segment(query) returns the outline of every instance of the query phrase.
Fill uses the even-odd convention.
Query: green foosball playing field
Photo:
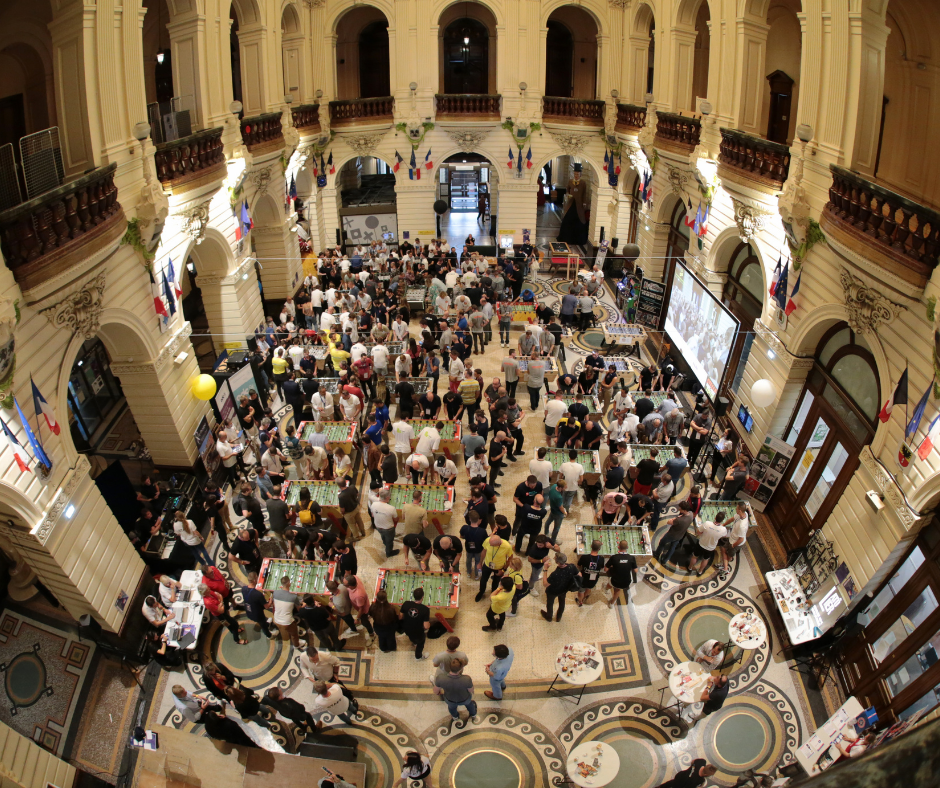
[[[266,559],[262,567],[262,576],[259,580],[259,585],[262,590],[269,591],[277,590],[280,586],[281,579],[285,576],[290,577],[290,591],[299,594],[323,594],[326,589],[325,585],[330,575],[330,566],[329,562],[306,561],[283,559]]]
[[[422,603],[430,607],[445,608],[451,606],[452,598],[455,590],[452,573],[387,570],[379,570],[384,574],[380,579],[379,587],[386,592],[389,602],[399,605],[413,598],[413,591],[420,586],[424,591],[424,597]]]
[[[631,444],[629,448],[631,452],[634,466],[644,459],[649,459],[651,456],[651,450],[656,448],[658,452],[656,459],[657,462],[664,463],[665,460],[672,456],[671,452],[667,454],[662,447],[657,447],[635,444]]]
[[[618,553],[620,541],[626,541],[628,545],[628,552],[633,555],[645,555],[649,553],[649,545],[644,533],[645,529],[633,526],[586,526],[578,530],[578,553],[587,553],[591,552],[591,545],[594,540],[599,540],[602,544],[600,551],[600,555],[612,555]]]
[[[422,490],[421,506],[428,511],[445,511],[448,500],[448,492],[446,487],[429,485],[406,485],[392,485],[390,489],[391,495],[390,504],[400,510],[406,504],[413,503],[413,494],[415,490]]]
[[[351,430],[352,424],[345,422],[322,422],[323,426],[321,430],[322,434],[325,435],[327,442],[348,442],[352,440]],[[317,422],[305,422],[300,439],[307,441],[315,434],[316,430],[315,426]]]
[[[322,482],[308,481],[302,482],[290,481],[285,483],[284,501],[289,505],[294,505],[298,503],[301,488],[305,487],[310,490],[311,500],[323,506],[329,506],[338,507],[339,487],[333,482]]]
[[[546,459],[551,462],[553,471],[559,471],[562,464],[569,461],[569,449],[561,449],[548,447],[546,453]],[[579,450],[576,462],[581,464],[585,473],[598,473],[600,469],[595,461],[597,453],[593,451],[589,451]]]
[[[433,427],[437,425],[437,420],[415,419],[411,419],[407,421],[412,427],[416,437],[421,431],[427,427]],[[439,432],[442,440],[455,440],[455,421],[445,421],[443,423],[443,427]]]

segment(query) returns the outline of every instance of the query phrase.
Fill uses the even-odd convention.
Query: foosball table
[[[299,595],[310,594],[320,597],[320,601],[328,601],[329,593],[326,587],[326,581],[334,579],[336,568],[335,562],[266,558],[263,559],[258,582],[255,587],[258,590],[272,592],[280,588],[281,579],[286,575],[290,580],[290,591]]]
[[[601,401],[598,397],[591,395],[583,395],[582,402],[588,409],[588,417],[594,420],[601,419],[603,415],[603,407]],[[572,394],[562,395],[562,400],[568,408],[576,402],[576,395]]]
[[[318,370],[322,370],[325,365],[325,361],[329,354],[329,349],[328,345],[318,344],[306,346],[310,355],[316,362]]]
[[[310,492],[311,501],[318,503],[321,507],[321,514],[338,526],[345,533],[345,524],[343,520],[343,512],[338,500],[340,490],[337,484],[331,481],[303,480],[287,480],[282,486],[281,498],[290,506],[295,506],[299,501],[301,488],[307,488]]]
[[[600,481],[601,471],[601,464],[598,450],[577,450],[577,462],[582,465],[585,484],[594,484]],[[559,471],[562,464],[569,461],[569,449],[563,448],[547,447],[545,459],[551,462],[553,471]]]
[[[390,490],[391,495],[389,503],[396,508],[401,517],[403,506],[413,502],[413,495],[416,490],[422,492],[421,506],[426,510],[428,523],[432,525],[443,535],[445,527],[450,524],[455,496],[454,486],[417,484],[396,484],[385,484],[386,488]]]
[[[524,303],[520,301],[504,302],[497,301],[496,308],[497,322],[502,315],[509,313],[513,324],[520,324],[524,331],[525,325],[531,322],[538,322],[535,303]]]
[[[656,461],[662,466],[669,459],[673,456],[672,452],[673,446],[658,446],[642,444],[628,444],[627,449],[633,465],[638,465],[640,461],[651,458],[651,453],[653,449],[657,449]]]
[[[604,324],[602,327],[606,345],[608,345],[608,353],[612,353],[617,347],[636,346],[643,342],[647,335],[646,329],[637,324]]]
[[[310,437],[316,433],[316,424],[321,424],[322,433],[326,436],[327,450],[331,452],[342,447],[348,456],[354,447],[356,439],[357,426],[354,422],[336,421],[310,422],[305,421],[300,423],[298,434],[302,446],[309,445]]]
[[[458,421],[445,421],[443,428],[439,431],[441,438],[438,450],[456,463],[456,458],[462,455],[462,423]],[[415,436],[411,441],[412,451],[417,447],[419,433],[426,427],[434,427],[438,420],[410,419],[406,422],[412,426]]]
[[[545,363],[545,374],[544,376],[546,381],[554,381],[558,375],[558,366],[555,358],[551,357],[544,357],[540,359]],[[522,357],[517,359],[519,378],[522,381],[528,381],[528,365],[530,358]]]
[[[456,616],[459,605],[459,573],[423,571],[419,570],[379,568],[374,592],[385,591],[389,602],[400,607],[403,603],[413,599],[413,591],[421,587],[425,593],[421,603],[428,606],[435,617],[452,633],[453,629],[447,620]]]
[[[424,377],[409,377],[408,381],[414,389],[414,395],[413,399],[416,401],[422,396],[427,393],[431,379]],[[390,404],[398,404],[398,398],[395,392],[395,387],[397,383],[395,374],[389,374],[385,376],[384,381],[388,395]]]
[[[426,307],[427,288],[423,287],[408,287],[405,292],[405,301],[409,308],[414,311],[425,311]]]
[[[596,540],[600,541],[602,545],[599,554],[605,556],[615,555],[619,550],[619,543],[625,540],[628,544],[628,552],[635,557],[638,565],[642,565],[650,561],[652,557],[652,546],[650,541],[649,530],[647,526],[613,525],[576,525],[577,555],[590,553],[592,542]]]

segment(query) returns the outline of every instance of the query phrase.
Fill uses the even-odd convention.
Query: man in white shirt
[[[358,398],[354,396],[348,391],[344,391],[340,399],[340,407],[344,420],[349,422],[358,423],[359,416],[361,412],[361,405]]]
[[[575,450],[569,450],[569,460],[562,464],[559,469],[566,482],[566,488],[563,494],[563,505],[564,509],[570,512],[571,508],[584,473],[583,466],[576,461],[577,453]]]
[[[326,302],[328,307],[333,307],[335,308],[338,296],[338,292],[336,288],[331,286],[326,292]]]
[[[424,428],[419,432],[415,452],[430,458],[439,448],[441,438],[439,428],[443,428],[443,423],[439,422],[434,426],[429,426]]]
[[[530,460],[529,467],[529,473],[535,476],[537,480],[541,482],[543,490],[547,490],[550,484],[549,478],[552,471],[552,463],[545,459],[547,451],[545,447],[540,447],[537,451],[537,459]]]
[[[486,477],[489,468],[489,464],[486,459],[485,450],[481,445],[475,449],[473,457],[465,460],[465,465],[469,480],[478,477]]]
[[[637,443],[637,431],[640,421],[636,413],[629,411],[624,420],[628,434],[630,435],[629,442],[633,443]]]
[[[451,350],[450,361],[448,367],[448,373],[450,380],[450,386],[451,390],[456,390],[456,388],[464,378],[465,366],[455,350]]]
[[[408,456],[405,461],[406,468],[410,470],[413,484],[426,484],[430,465],[430,461],[427,456],[415,451]]]
[[[559,421],[564,415],[567,410],[567,406],[563,400],[561,391],[556,389],[554,398],[547,401],[544,413],[544,419],[545,433],[548,439],[553,438],[556,432],[557,426]]]
[[[238,461],[238,455],[235,451],[235,447],[228,442],[228,434],[224,431],[220,431],[217,442],[216,447],[217,452],[223,464],[233,481],[237,481],[238,475],[238,471],[237,467]]]
[[[409,328],[407,324],[402,321],[400,317],[396,317],[392,325],[392,331],[396,341],[401,342],[405,342],[409,337]]]
[[[435,300],[436,315],[447,317],[450,309],[450,298],[444,293],[440,293]]]
[[[749,520],[745,502],[738,502],[735,514],[732,521],[729,536],[719,542],[722,560],[722,572],[728,573],[729,556],[736,556],[745,544],[749,527]]]
[[[326,311],[321,314],[320,319],[320,330],[324,333],[329,333],[336,324],[336,320],[335,311],[333,306],[328,306]]]
[[[378,343],[373,346],[371,354],[376,375],[382,377],[388,373],[388,366],[389,352],[387,347],[382,343]],[[407,334],[407,325],[406,332]]]
[[[404,475],[405,461],[406,457],[411,454],[412,450],[411,441],[415,438],[413,427],[403,419],[399,418],[399,420],[393,423],[392,428],[393,450],[398,461],[398,466],[399,476]]]
[[[314,417],[314,421],[327,421],[332,420],[335,413],[333,397],[322,385],[311,397],[312,412]]]
[[[298,659],[303,676],[313,683],[320,681],[334,681],[341,663],[338,658],[327,650],[321,650],[309,645],[307,649]]]
[[[609,425],[608,432],[608,444],[612,453],[620,442],[628,442],[629,430],[626,421],[626,414],[621,412],[616,419]]]
[[[632,411],[635,406],[634,400],[628,391],[624,389],[618,389],[613,399],[613,411],[615,416],[628,411]]]
[[[715,522],[705,521],[700,525],[696,525],[696,530],[699,540],[693,551],[693,557],[690,562],[688,570],[691,573],[695,572],[696,576],[700,576],[709,562],[712,558],[720,540],[728,536],[728,529],[723,525],[724,513],[720,511],[715,518]]]
[[[371,510],[375,527],[382,539],[385,549],[386,558],[396,555],[401,551],[394,549],[394,540],[395,532],[398,521],[398,510],[389,503],[391,492],[387,489],[381,489],[379,493],[379,500],[372,504]]]
[[[357,342],[350,347],[351,360],[353,364],[368,352],[366,346],[361,342]]]
[[[300,360],[302,359],[304,351],[302,345],[298,344],[294,344],[289,347],[288,351],[288,355],[292,361],[294,370],[300,370]]]

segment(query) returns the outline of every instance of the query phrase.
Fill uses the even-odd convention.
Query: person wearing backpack
[[[566,596],[569,591],[577,592],[582,588],[580,580],[581,575],[577,567],[567,562],[567,556],[559,551],[554,558],[556,569],[549,575],[543,575],[542,581],[546,591],[546,611],[540,611],[543,618],[547,621],[552,621],[552,616],[555,600],[558,599],[558,611],[554,621],[560,622],[566,603]]]

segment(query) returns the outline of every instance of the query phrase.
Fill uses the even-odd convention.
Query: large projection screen
[[[739,322],[682,263],[675,261],[675,270],[665,324],[666,331],[709,397],[714,400],[723,377],[728,358],[734,344]]]

